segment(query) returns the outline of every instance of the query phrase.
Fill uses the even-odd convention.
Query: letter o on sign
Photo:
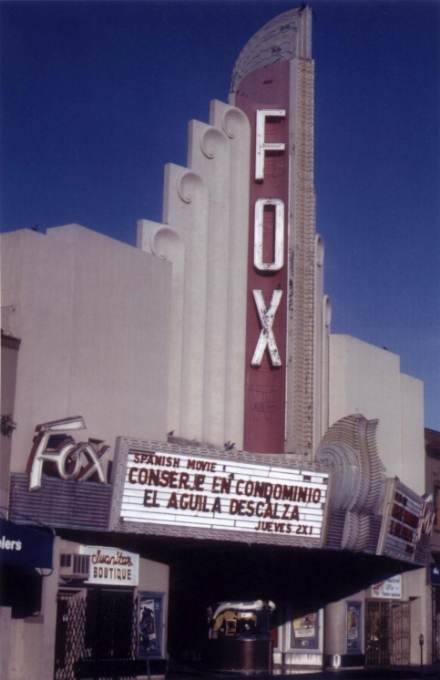
[[[257,270],[262,271],[278,271],[283,267],[284,247],[284,204],[281,199],[271,198],[261,198],[256,201],[255,208],[254,231],[254,265]],[[275,206],[275,232],[274,261],[270,263],[263,262],[263,226],[264,210],[265,206]]]

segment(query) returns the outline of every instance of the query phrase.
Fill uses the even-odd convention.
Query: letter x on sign
[[[261,290],[253,290],[253,294],[257,309],[262,328],[260,334],[254,354],[251,363],[252,366],[260,366],[261,362],[267,345],[270,357],[273,366],[281,366],[282,363],[272,328],[277,310],[282,296],[282,290],[275,290],[272,295],[269,309],[266,309],[265,304]]]

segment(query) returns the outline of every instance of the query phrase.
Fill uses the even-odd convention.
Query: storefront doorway
[[[436,663],[440,662],[440,587],[436,585],[431,587],[432,599],[432,663]]]
[[[80,665],[87,663],[94,666],[94,662],[117,659],[122,660],[132,660],[136,658],[137,644],[137,604],[132,591],[122,591],[93,588],[85,590],[60,591],[57,600],[57,620],[55,666],[54,680],[74,680],[81,675]]]
[[[366,666],[408,665],[410,661],[410,603],[406,602],[366,600]]]

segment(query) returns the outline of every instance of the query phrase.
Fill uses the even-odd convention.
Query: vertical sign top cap
[[[289,60],[299,57],[306,59],[311,59],[311,24],[312,10],[308,7],[304,7],[286,12],[276,17],[264,26],[250,39],[241,52],[237,60],[233,71],[231,87],[231,93],[237,92],[241,80],[248,74],[257,69],[279,61]]]

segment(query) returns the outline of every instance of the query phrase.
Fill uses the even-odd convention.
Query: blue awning
[[[429,566],[430,585],[440,586],[440,566],[437,564],[431,564]]]
[[[9,565],[22,566],[34,568],[52,568],[53,547],[54,539],[53,533],[20,525],[4,519],[0,519],[0,565]]]

